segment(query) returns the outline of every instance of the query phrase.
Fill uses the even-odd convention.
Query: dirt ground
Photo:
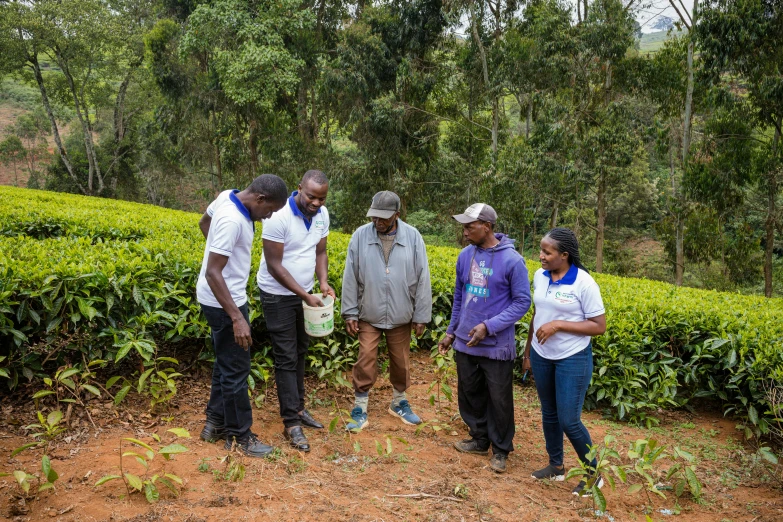
[[[663,414],[660,426],[648,430],[602,419],[598,412],[585,413],[584,419],[596,443],[611,433],[622,456],[632,441],[651,437],[670,448],[676,444],[697,456],[697,475],[705,487],[699,504],[686,494],[677,502],[672,490],[665,491],[668,499],[650,498],[643,492],[629,495],[626,485],[604,488],[608,509],[597,517],[590,501],[570,495],[577,479],[565,482],[535,482],[529,473],[547,463],[535,390],[530,384],[515,388],[516,451],[510,456],[508,473],[499,476],[488,468],[488,457],[458,454],[451,443],[467,437],[467,429],[456,414],[456,403],[442,402],[440,410],[428,403],[432,366],[426,355],[413,356],[413,385],[408,394],[415,411],[428,423],[422,430],[403,425],[385,411],[392,392],[388,380],[381,378],[371,394],[368,426],[361,434],[348,434],[338,427],[334,432],[306,430],[313,451],[301,454],[285,444],[273,389],[260,409],[254,409],[254,432],[280,449],[270,459],[241,459],[247,473],[241,482],[226,481],[223,443],[209,444],[198,439],[210,382],[206,369],[184,379],[169,414],[150,415],[142,398],[134,398],[116,408],[104,398],[89,402],[89,412],[97,428],[93,427],[84,410],[74,410],[69,429],[51,444],[48,454],[60,478],[52,489],[23,500],[13,476],[0,478],[0,515],[13,520],[102,521],[335,520],[420,520],[433,521],[474,520],[569,521],[574,520],[645,521],[647,513],[652,520],[723,521],[761,522],[783,520],[783,493],[765,478],[732,422],[715,413],[694,415],[683,413]],[[176,427],[188,429],[192,439],[176,439],[189,449],[168,461],[155,457],[148,476],[164,469],[184,479],[179,498],[163,490],[157,503],[149,504],[139,492],[129,496],[121,480],[94,486],[101,476],[119,473],[121,438],[135,437],[157,448],[176,440],[167,429]],[[41,475],[41,449],[30,449],[10,458],[12,450],[32,440],[23,427],[36,421],[34,403],[17,394],[0,398],[0,471],[22,470]],[[314,381],[308,382],[309,410],[326,425],[337,416],[334,401],[347,410],[351,407],[351,392],[327,390]],[[123,470],[142,475],[145,470],[130,457],[125,457]],[[567,446],[566,467],[577,465],[573,450]],[[151,435],[158,434],[163,441],[157,444]],[[126,441],[122,451],[134,449]]]

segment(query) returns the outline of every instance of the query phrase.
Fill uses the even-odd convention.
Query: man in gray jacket
[[[400,199],[394,192],[382,191],[375,195],[367,215],[373,221],[355,230],[350,240],[343,278],[341,310],[349,335],[358,336],[360,349],[352,374],[355,393],[355,405],[351,413],[352,422],[347,424],[347,430],[359,430],[368,425],[367,417],[368,395],[377,378],[378,370],[377,359],[380,337],[385,337],[390,359],[390,380],[393,387],[393,398],[388,411],[404,423],[412,425],[420,424],[421,420],[411,409],[405,393],[410,384],[410,354],[411,328],[419,338],[431,319],[432,300],[430,276],[425,246],[419,231],[399,219]]]

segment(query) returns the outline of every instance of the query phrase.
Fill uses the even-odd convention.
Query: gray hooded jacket
[[[382,245],[373,223],[364,224],[353,233],[349,244],[342,284],[341,311],[344,320],[360,320],[382,329],[389,329],[410,323],[429,323],[431,319],[432,301],[430,275],[424,241],[416,229],[398,219],[396,241],[390,253],[388,264],[384,260]]]

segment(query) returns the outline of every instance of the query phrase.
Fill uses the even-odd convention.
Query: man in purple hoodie
[[[469,206],[463,214],[453,216],[463,227],[463,237],[471,244],[462,250],[457,260],[455,288],[451,319],[447,332],[438,345],[439,352],[445,355],[450,347],[454,347],[458,378],[458,403],[461,416],[469,428],[470,438],[453,444],[460,452],[487,455],[491,445],[493,454],[489,466],[498,473],[505,473],[507,456],[513,449],[513,437],[515,432],[513,404],[513,367],[516,356],[515,323],[526,314],[531,304],[530,287],[526,265],[522,256],[514,249],[513,242],[506,235],[493,232],[498,215],[491,206],[480,203]]]

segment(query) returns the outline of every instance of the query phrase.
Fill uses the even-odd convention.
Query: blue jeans
[[[581,420],[581,413],[588,386],[592,377],[593,365],[592,347],[589,343],[585,349],[569,357],[559,360],[546,359],[537,354],[534,348],[530,350],[530,358],[536,386],[541,405],[543,430],[550,464],[560,468],[563,464],[563,434],[567,436],[582,463],[595,466],[595,460],[587,461],[586,456],[592,443],[589,433]]]

